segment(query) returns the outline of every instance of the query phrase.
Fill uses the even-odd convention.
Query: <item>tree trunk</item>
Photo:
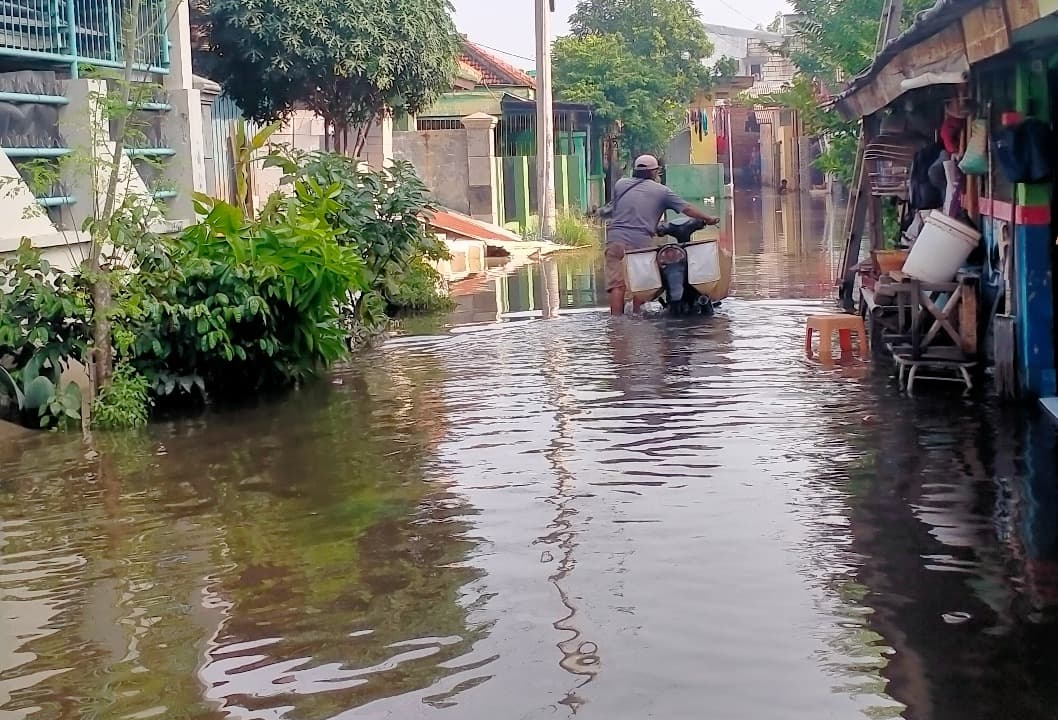
[[[380,115],[377,113],[372,113],[358,129],[357,134],[356,143],[353,149],[353,157],[360,158],[374,124]]]
[[[93,312],[93,348],[97,385],[95,392],[108,387],[113,371],[113,353],[110,316],[112,300],[112,289],[101,262],[103,247],[110,237],[110,232],[117,207],[117,198],[127,138],[130,117],[133,110],[130,106],[134,76],[137,33],[141,0],[131,0],[129,11],[125,18],[124,39],[125,64],[120,95],[120,102],[114,135],[114,149],[101,213],[96,202],[96,210],[99,214],[93,227],[89,263]]]
[[[114,365],[111,323],[109,315],[112,299],[112,290],[109,284],[109,279],[100,267],[98,261],[92,261],[90,268],[92,274],[91,289],[93,308],[93,354],[92,361],[95,367],[94,378],[95,382],[94,393],[109,386]]]

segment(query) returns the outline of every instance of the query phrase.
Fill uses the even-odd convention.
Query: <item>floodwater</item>
[[[802,360],[803,315],[826,305],[838,253],[824,198],[739,198],[720,238],[736,251],[739,290],[714,319],[611,319],[599,311],[598,263],[583,254],[462,283],[452,326],[393,340],[332,378],[280,401],[156,425],[143,435],[100,438],[91,451],[74,438],[40,435],[0,446],[0,718],[461,718],[713,718],[724,720],[855,718],[1054,718],[1058,704],[1058,494],[1054,427],[1026,412],[1010,414],[952,395],[948,386],[915,401],[901,397],[886,376],[855,364],[827,372]]]

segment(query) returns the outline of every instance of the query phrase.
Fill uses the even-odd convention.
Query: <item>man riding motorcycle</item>
[[[660,166],[656,156],[644,155],[635,160],[633,178],[623,178],[616,183],[606,222],[605,270],[611,315],[624,314],[626,291],[624,268],[625,252],[652,247],[659,221],[666,210],[681,213],[691,218],[701,220],[710,225],[719,225],[720,219],[706,214],[680,197],[658,181]],[[639,303],[634,300],[634,309],[638,310]]]

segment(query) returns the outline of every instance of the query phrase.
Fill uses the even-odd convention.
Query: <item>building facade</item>
[[[206,190],[206,169],[203,145],[202,81],[192,76],[189,15],[186,3],[170,0],[146,0],[139,5],[135,47],[124,47],[127,3],[102,0],[74,0],[64,3],[12,0],[2,12],[5,30],[0,35],[0,182],[0,209],[6,221],[0,232],[0,253],[13,251],[24,236],[30,238],[56,264],[67,267],[79,261],[84,244],[80,230],[86,218],[96,216],[106,182],[99,176],[116,163],[121,167],[120,196],[135,195],[153,207],[159,228],[173,228],[193,218],[192,192]],[[112,125],[105,109],[108,87],[101,71],[123,69],[131,52],[136,79],[156,89],[151,102],[139,103],[134,123],[144,129],[116,160]],[[33,175],[50,162],[62,175],[48,187],[40,187]],[[63,163],[63,158],[84,158],[77,162]],[[97,177],[84,170],[92,166]]]

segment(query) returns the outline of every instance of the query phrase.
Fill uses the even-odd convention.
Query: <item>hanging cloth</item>
[[[960,150],[960,139],[965,127],[966,119],[957,117],[947,112],[941,128],[940,134],[945,151],[952,156],[956,155]]]

